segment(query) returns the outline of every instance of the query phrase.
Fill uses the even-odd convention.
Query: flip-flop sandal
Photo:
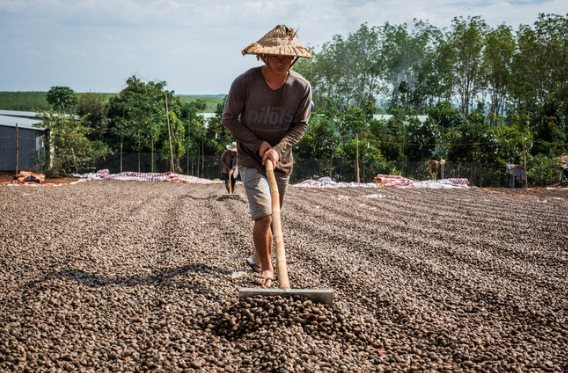
[[[247,258],[246,259],[246,264],[250,267],[253,272],[257,273],[261,271],[261,267],[257,264],[254,257],[252,256]]]
[[[266,282],[269,281],[271,282],[271,286],[274,279],[273,276],[264,276],[259,273],[255,273],[254,275],[254,279],[256,284],[265,287],[270,287],[270,286],[266,286]],[[264,284],[259,283],[257,280],[264,280]]]

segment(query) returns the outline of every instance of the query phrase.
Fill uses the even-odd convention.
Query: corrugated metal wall
[[[43,162],[44,149],[43,144],[43,131],[18,128],[19,146],[19,170],[38,170]],[[16,127],[0,126],[0,171],[16,171]]]

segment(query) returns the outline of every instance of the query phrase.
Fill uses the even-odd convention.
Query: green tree
[[[495,147],[495,143],[493,135],[490,131],[490,127],[486,124],[473,122],[469,120],[462,125],[452,128],[446,132],[445,138],[445,142],[448,146],[448,160],[456,162],[467,163],[490,162],[494,161]]]
[[[379,149],[387,162],[395,164],[406,160],[405,150],[405,146],[408,136],[406,127],[404,123],[406,117],[399,115],[395,115],[387,120],[373,120],[370,124],[370,132]]]
[[[46,172],[53,176],[66,175],[88,171],[93,172],[97,160],[106,156],[110,150],[107,145],[100,141],[89,140],[88,134],[93,130],[86,125],[83,118],[79,119],[44,113],[43,116],[44,120],[43,125],[48,129],[49,135],[49,153],[48,162],[46,165]]]
[[[533,27],[526,25],[522,25],[517,32],[517,41],[518,47],[513,59],[513,66],[512,93],[517,102],[519,112],[524,113],[534,110],[535,105],[543,105],[551,94],[557,93],[565,89],[568,79],[568,46],[566,42],[568,33],[568,16],[540,14]]]
[[[506,164],[521,164],[523,155],[523,144],[525,136],[520,128],[516,125],[512,124],[513,125],[501,125],[492,127],[488,130],[492,139],[494,140],[495,150],[493,154],[492,154],[495,164],[499,166],[503,166]]]
[[[370,27],[366,24],[362,24],[356,32],[348,34],[347,39],[340,35],[335,35],[332,41],[324,44],[321,51],[315,54],[312,61],[300,61],[294,68],[310,81],[313,87],[313,99],[319,110],[326,110],[331,107],[344,110],[351,106],[368,106],[369,101],[374,102],[376,95],[381,91],[382,85],[380,77],[383,69],[380,46],[381,31],[375,27]]]
[[[162,148],[160,154],[163,159],[169,159],[173,154],[173,160],[174,172],[182,172],[181,161],[186,152],[185,142],[186,138],[186,130],[184,124],[177,116],[175,112],[171,111],[167,113],[171,132],[166,142],[165,138],[161,143]]]
[[[517,50],[513,57],[512,68],[512,75],[510,92],[515,101],[516,111],[522,114],[526,114],[533,110],[538,100],[540,90],[539,85],[543,80],[541,76],[541,70],[539,66],[543,64],[541,53],[536,38],[536,34],[530,26],[522,25],[517,33]]]
[[[439,35],[439,30],[424,22],[415,20],[414,24],[410,31],[407,24],[397,25],[385,24],[382,29],[383,38],[381,45],[381,52],[385,67],[384,78],[391,88],[390,101],[390,107],[407,109],[414,108],[419,108],[428,101],[428,97],[426,85],[426,76],[430,67],[428,63],[432,56],[434,41]]]
[[[77,102],[77,98],[74,91],[70,87],[56,86],[51,87],[46,96],[47,101],[52,107],[56,111],[61,115],[71,112]]]
[[[127,86],[116,96],[110,99],[109,105],[110,133],[115,137],[112,141],[115,147],[119,147],[125,151],[138,151],[138,171],[140,171],[140,155],[142,151],[151,151],[151,171],[155,170],[156,154],[158,153],[162,159],[169,159],[171,153],[156,150],[169,149],[170,135],[168,131],[168,113],[175,113],[176,118],[183,117],[181,102],[174,92],[165,90],[166,82],[144,82],[134,76],[127,79]],[[180,135],[175,137],[177,133],[173,133],[172,141],[176,139],[184,144],[185,136]],[[168,107],[166,112],[166,99]],[[172,145],[175,149],[178,145]]]
[[[485,47],[483,53],[483,71],[485,72],[491,104],[489,109],[490,121],[494,125],[497,121],[498,117],[504,115],[505,103],[508,94],[508,90],[511,78],[513,56],[515,48],[515,41],[511,27],[505,25],[501,25],[494,29],[488,32],[485,38]]]
[[[209,140],[207,136],[207,128],[202,118],[196,117],[188,121],[186,121],[187,127],[186,135],[188,140],[187,144],[188,166],[188,172],[190,172],[190,167],[191,167],[191,174],[195,174],[197,177],[201,176],[204,170],[205,148]],[[196,168],[194,171],[193,166],[195,162]]]
[[[210,154],[215,155],[221,155],[225,150],[226,145],[234,141],[233,137],[230,133],[224,126],[222,123],[222,114],[225,102],[227,97],[225,96],[222,102],[218,104],[215,113],[214,117],[209,118],[208,122],[207,131],[207,137],[209,140],[207,147]]]
[[[438,36],[436,46],[431,56],[427,61],[431,61],[430,65],[427,64],[423,67],[424,75],[422,79],[424,82],[424,89],[431,92],[432,96],[431,103],[435,100],[438,102],[443,101],[452,101],[454,88],[456,85],[456,78],[454,72],[454,65],[457,58],[457,52],[454,48],[451,41],[445,36]]]
[[[346,166],[342,173],[353,175],[353,179],[355,179],[355,161],[358,152],[359,155],[359,164],[361,181],[371,181],[379,173],[389,172],[390,168],[380,151],[373,143],[372,139],[365,135],[358,138],[357,137],[341,144],[337,149],[337,157],[346,161]]]
[[[559,160],[541,154],[528,157],[527,176],[530,184],[542,186],[554,184],[559,182],[559,176],[562,170],[558,161]]]
[[[438,103],[434,106],[428,110],[428,114],[429,120],[433,122],[443,131],[460,125],[464,123],[464,117],[460,110],[453,107],[449,101],[443,101]]]
[[[102,95],[92,92],[91,92],[80,95],[77,104],[77,115],[84,118],[84,122],[86,126],[92,129],[88,135],[90,139],[102,141],[106,137],[108,129],[108,103],[106,98]]]
[[[218,103],[215,118],[210,119],[209,125],[213,124],[212,132],[208,133],[208,128],[205,124],[205,119],[199,114],[204,110],[206,105],[205,101],[199,99],[183,104],[181,110],[182,114],[181,119],[184,124],[185,130],[185,151],[186,157],[185,172],[200,175],[204,165],[204,156],[207,148],[211,155],[218,155],[222,145],[214,145],[224,140],[215,138],[222,125],[220,120],[222,111],[222,107]],[[197,170],[193,169],[193,164],[197,164]]]
[[[319,175],[331,175],[333,168],[333,161],[336,157],[336,151],[341,141],[339,130],[337,126],[336,117],[334,114],[324,113],[318,113],[313,115],[310,119],[309,125],[304,136],[294,149],[294,157],[305,162],[310,161],[315,162],[312,172]]]
[[[482,89],[484,85],[483,61],[483,57],[482,53],[484,44],[484,38],[488,28],[487,24],[479,17],[470,17],[466,20],[461,17],[453,19],[452,25],[452,29],[449,35],[449,44],[454,50],[454,54],[455,58],[453,67],[455,88],[457,94],[460,100],[460,106],[463,113],[467,115],[473,105],[477,95]]]
[[[513,59],[513,70],[511,82],[511,94],[516,105],[516,112],[530,118],[531,131],[534,135],[534,146],[532,150],[532,155],[543,154],[550,156],[557,156],[568,150],[566,140],[568,109],[568,46],[566,42],[568,33],[568,16],[540,14],[533,27],[526,25],[522,25],[517,32],[517,41],[518,47]]]
[[[408,161],[419,162],[430,159],[434,156],[440,136],[440,131],[438,125],[434,122],[429,120],[422,122],[416,118],[409,117],[406,125],[407,135],[406,133],[407,143],[405,147],[405,153]]]

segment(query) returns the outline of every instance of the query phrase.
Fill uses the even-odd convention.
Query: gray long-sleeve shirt
[[[288,176],[292,171],[293,162],[292,148],[303,136],[306,130],[311,111],[311,87],[309,82],[298,73],[291,71],[284,85],[277,90],[273,90],[267,85],[261,71],[262,67],[256,67],[247,71],[235,79],[230,89],[222,116],[223,125],[230,131],[237,141],[239,166],[255,168],[263,171],[262,160],[258,153],[259,148],[263,140],[267,142],[280,154],[280,160],[275,169]]]

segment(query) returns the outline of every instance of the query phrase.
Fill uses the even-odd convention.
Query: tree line
[[[327,159],[319,165],[319,174],[329,174],[328,165],[343,157],[354,157],[355,149],[359,148],[367,179],[377,172],[400,173],[400,164],[411,162],[422,163],[429,159],[443,159],[451,164],[482,164],[496,174],[504,172],[506,162],[526,166],[531,184],[547,184],[558,182],[560,170],[558,156],[567,153],[568,77],[568,15],[540,14],[533,25],[521,25],[516,30],[504,24],[492,28],[480,17],[454,18],[449,28],[441,29],[418,19],[412,24],[373,26],[364,24],[347,36],[338,35],[321,47],[312,60],[301,60],[294,67],[312,83],[316,112],[305,140],[300,146],[299,157]],[[373,120],[374,113],[388,113],[394,115],[388,120]],[[423,122],[417,120],[415,114],[426,114],[429,118]]]
[[[430,159],[443,159],[450,164],[482,164],[498,173],[503,173],[505,163],[526,164],[531,184],[549,184],[557,181],[560,169],[557,157],[568,152],[566,119],[568,112],[568,16],[541,14],[533,25],[521,25],[516,30],[505,24],[490,28],[481,17],[454,18],[449,28],[441,29],[419,20],[411,24],[372,26],[364,24],[347,36],[338,35],[314,52],[314,59],[300,61],[293,67],[312,83],[314,110],[306,135],[296,149],[297,172],[341,177],[352,180],[357,172],[354,161],[357,157],[362,179],[368,180],[378,173],[403,173],[402,164],[409,163],[423,164]],[[65,87],[52,87],[46,98],[55,111],[45,120],[54,139],[51,143],[58,148],[50,167],[61,172],[69,172],[92,164],[93,160],[125,153],[150,153],[152,171],[157,160],[166,160],[177,172],[188,172],[188,159],[219,155],[232,138],[221,124],[220,116],[223,104],[217,105],[216,115],[207,122],[198,113],[204,109],[204,100],[184,102],[166,87],[166,82],[144,82],[133,75],[119,94],[109,98],[94,94],[83,94],[74,103],[72,89]],[[393,115],[387,120],[375,119],[378,112]],[[418,114],[427,115],[427,120],[419,120]]]
[[[47,128],[49,139],[45,142],[50,148],[51,157],[46,157],[45,171],[52,174],[67,174],[94,170],[95,166],[111,156],[119,159],[121,172],[123,155],[134,153],[138,155],[138,169],[128,171],[158,172],[157,164],[167,159],[170,171],[183,172],[187,170],[181,159],[192,157],[203,159],[206,155],[220,154],[226,144],[232,141],[228,132],[223,127],[220,120],[223,103],[217,104],[216,117],[206,121],[201,114],[208,104],[204,99],[187,101],[166,88],[166,82],[145,82],[135,76],[131,76],[127,79],[125,88],[117,94],[109,98],[97,93],[86,93],[79,96],[69,87],[54,86],[47,92],[46,99],[53,110],[43,113],[43,126]],[[141,166],[141,155],[150,154],[150,169]]]

